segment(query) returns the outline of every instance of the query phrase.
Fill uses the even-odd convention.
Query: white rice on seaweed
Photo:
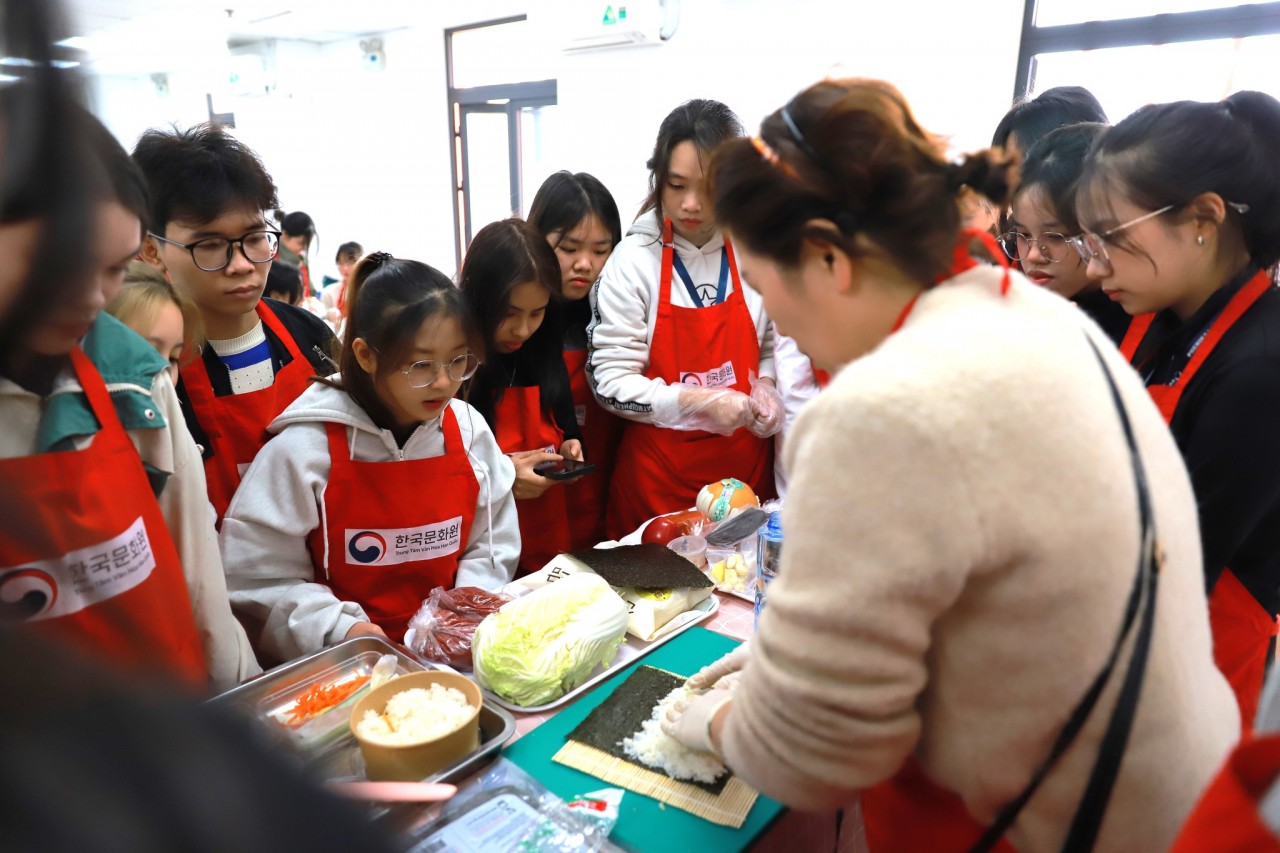
[[[692,780],[710,784],[727,772],[727,768],[715,755],[690,749],[661,730],[661,722],[674,704],[687,696],[689,691],[683,686],[675,689],[660,701],[654,709],[650,719],[644,722],[641,730],[620,742],[626,754],[647,766],[662,771],[672,778],[679,780]]]

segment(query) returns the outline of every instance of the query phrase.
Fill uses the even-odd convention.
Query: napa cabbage
[[[479,684],[521,707],[542,705],[554,701],[583,683],[596,667],[611,662],[625,636],[629,619],[628,606],[600,576],[591,573],[577,573],[559,580],[507,604],[483,620],[475,632],[473,643],[474,673]]]

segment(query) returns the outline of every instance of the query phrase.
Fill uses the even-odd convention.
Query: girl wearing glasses
[[[566,491],[579,486],[579,482],[558,482],[538,474],[537,465],[568,459],[584,461],[583,449],[567,370],[562,355],[563,334],[560,301],[561,273],[554,252],[536,228],[514,217],[485,226],[473,237],[459,276],[459,285],[480,325],[489,357],[468,388],[469,399],[489,423],[503,452],[510,454],[516,473],[513,492],[517,500],[522,547],[519,569],[536,572],[558,553],[573,550]]]
[[[565,318],[563,359],[568,372],[576,419],[582,433],[583,453],[596,467],[596,473],[565,490],[573,550],[589,548],[605,539],[605,516],[610,479],[624,422],[597,402],[591,392],[586,370],[587,350],[587,327],[591,317],[589,293],[622,235],[620,219],[616,203],[606,187],[591,174],[562,171],[549,176],[537,192],[530,207],[528,220],[553,248],[561,270],[560,289]]]
[[[348,322],[339,360],[341,375],[318,381],[271,423],[272,438],[251,466],[224,519],[221,540],[232,603],[261,633],[261,651],[284,661],[352,636],[377,633],[401,642],[409,619],[434,587],[477,586],[495,590],[511,579],[520,547],[515,506],[510,494],[514,472],[482,417],[455,394],[477,368],[482,341],[464,298],[443,274],[424,264],[375,252],[359,264],[350,285]]]
[[[861,798],[870,851],[969,850],[988,831],[986,850],[1165,850],[1239,733],[1231,692],[1213,663],[1196,543],[1194,499],[1182,461],[1144,388],[1100,332],[1072,306],[1020,276],[971,258],[956,199],[965,185],[1003,204],[1011,175],[1004,155],[986,151],[950,164],[938,139],[919,126],[899,92],[875,80],[829,80],[814,84],[764,120],[758,138],[725,143],[711,163],[715,210],[773,321],[823,368],[839,372],[798,418],[786,444],[789,479],[782,568],[751,644],[689,680],[694,698],[668,715],[664,729],[692,748],[719,752],[735,773],[767,795],[811,810],[834,810]],[[1144,606],[1126,633],[1150,639],[1141,658],[1117,643],[1134,590]],[[1143,493],[1166,557],[1157,574],[1140,510],[1137,496]],[[1104,747],[1118,768],[1099,760],[1103,735],[1128,713],[1127,745]],[[1046,764],[1076,707],[1083,725],[1056,762]],[[1101,808],[1080,806],[1089,780],[1106,787]],[[1135,703],[1115,701],[1131,673],[1140,673]],[[1091,709],[1089,687],[1096,680],[1105,686]],[[1040,767],[1048,768],[1038,789],[1029,785]]]
[[[1074,302],[1097,323],[1114,343],[1119,344],[1129,325],[1129,315],[1102,292],[1099,281],[1088,275],[1086,262],[1069,240],[1081,230],[1074,214],[1074,190],[1089,146],[1106,127],[1099,123],[1078,123],[1057,129],[1047,134],[1026,152],[1021,169],[1020,183],[1015,193],[1008,218],[1008,230],[1000,239],[1006,254],[1017,263],[1028,279]]]
[[[1280,414],[1280,297],[1267,270],[1280,259],[1280,165],[1274,149],[1280,134],[1280,101],[1259,92],[1241,92],[1219,103],[1182,102],[1145,107],[1106,132],[1089,153],[1078,198],[1078,215],[1086,231],[1077,242],[1105,293],[1136,318],[1121,350],[1138,370],[1171,429],[1189,469],[1197,500],[1216,661],[1236,691],[1244,724],[1252,724],[1280,608]]]

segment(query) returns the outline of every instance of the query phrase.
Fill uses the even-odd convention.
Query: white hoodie
[[[661,221],[651,212],[636,221],[611,255],[591,292],[592,319],[588,329],[589,358],[586,370],[593,393],[601,404],[629,420],[651,422],[654,403],[674,407],[679,390],[660,379],[649,379],[644,375],[649,365],[649,348],[657,316],[662,260]],[[723,237],[719,231],[701,248],[675,234],[674,247],[694,283],[719,282]],[[755,323],[761,353],[756,375],[774,377],[771,325],[759,294],[748,287],[743,287],[745,303]],[[680,278],[672,272],[671,304],[682,307],[696,307]],[[734,286],[730,279],[728,294]]]
[[[262,627],[261,650],[285,661],[341,640],[356,622],[368,620],[360,605],[338,599],[325,584],[317,583],[306,538],[321,525],[319,504],[331,470],[326,423],[344,423],[354,461],[385,462],[439,457],[444,447],[440,416],[419,426],[400,450],[391,431],[380,429],[347,393],[325,385],[313,384],[268,426],[275,435],[258,453],[234,496],[223,523],[220,539],[231,605]],[[521,550],[516,506],[511,491],[515,476],[513,463],[501,451],[482,415],[462,400],[449,402],[479,483],[479,494],[469,539],[459,561],[456,584],[495,590],[512,579]],[[423,483],[423,499],[429,499],[430,483]]]
[[[774,477],[776,490],[780,498],[785,497],[787,485],[787,474],[784,461],[784,443],[802,409],[809,401],[817,396],[820,391],[811,361],[798,347],[794,339],[777,333],[775,328],[774,351],[777,390],[782,399],[785,417],[783,429],[775,435]]]

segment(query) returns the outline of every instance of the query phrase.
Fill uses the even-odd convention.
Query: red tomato
[[[658,517],[648,524],[642,534],[641,543],[655,543],[665,545],[676,538],[685,535],[680,526],[667,517]]]

